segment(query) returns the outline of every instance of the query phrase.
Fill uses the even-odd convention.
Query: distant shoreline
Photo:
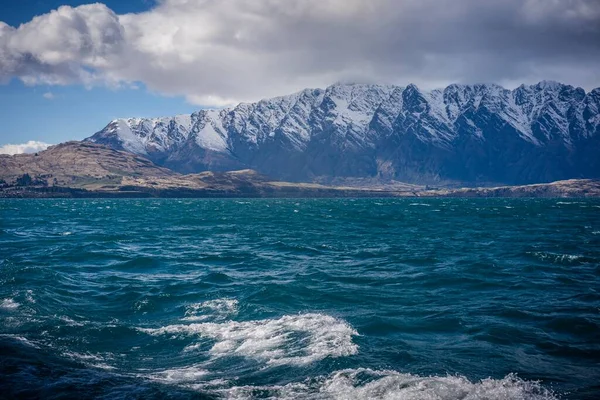
[[[573,179],[547,183],[490,187],[484,182],[472,182],[486,187],[459,187],[470,182],[452,182],[453,187],[435,187],[398,181],[382,182],[366,179],[339,178],[336,183],[298,182],[280,181],[250,169],[227,171],[207,171],[191,174],[183,174],[158,166],[146,158],[100,145],[86,142],[68,142],[48,148],[41,153],[10,156],[0,156],[0,198],[224,198],[262,198],[411,197],[550,197],[560,198],[571,197],[600,197],[600,179]]]
[[[116,188],[116,190],[89,190],[80,188],[62,187],[31,186],[0,188],[0,198],[165,198],[437,198],[600,198],[600,180],[568,180],[551,183],[487,188],[470,188],[423,190],[417,191],[338,187],[307,184],[296,184],[284,182],[262,182],[241,187],[230,187],[226,189],[204,188],[156,188],[129,186]]]

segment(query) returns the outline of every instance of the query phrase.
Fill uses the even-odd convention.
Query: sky
[[[107,0],[97,3],[62,0],[0,1],[0,152],[38,151],[45,144],[87,138],[117,117],[154,117],[188,113],[206,107],[219,107],[287,94],[309,87],[325,87],[338,81],[405,85],[412,83],[427,90],[453,83],[496,83],[509,88],[546,80],[554,80],[591,90],[600,84],[600,0],[172,0]]]

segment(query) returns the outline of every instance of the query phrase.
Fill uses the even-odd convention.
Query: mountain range
[[[453,84],[443,89],[426,91],[412,84],[405,87],[386,85],[354,84],[336,84],[324,89],[307,89],[297,93],[223,109],[204,109],[189,115],[179,115],[174,117],[117,119],[86,140],[147,157],[157,164],[182,173],[231,170],[250,168],[274,178],[295,181],[313,181],[330,182],[341,179],[367,178],[379,181],[391,180],[422,184],[458,183],[462,185],[523,184],[575,178],[600,178],[600,88],[590,91],[551,81],[544,81],[537,84],[509,90],[494,84],[463,85]]]

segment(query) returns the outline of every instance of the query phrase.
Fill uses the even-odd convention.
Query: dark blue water
[[[231,398],[359,399],[493,399],[600,398],[600,200],[543,200],[381,199],[304,200],[0,200],[0,398]]]

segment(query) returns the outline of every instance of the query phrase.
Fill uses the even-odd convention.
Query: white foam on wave
[[[112,359],[113,355],[109,353],[102,356],[97,354],[85,353],[79,353],[72,351],[63,351],[62,355],[73,360],[81,362],[88,366],[105,370],[113,370],[117,367],[112,366],[105,362],[108,359]]]
[[[200,303],[189,304],[186,308],[185,317],[182,319],[188,321],[204,321],[208,319],[221,319],[238,313],[238,300],[225,298],[223,299],[219,299],[207,301]]]
[[[92,367],[101,369],[106,370],[116,370],[117,368],[113,366],[104,363],[100,363],[98,364],[91,364]]]
[[[20,342],[24,344],[37,349],[41,348],[25,337],[14,334],[0,334],[0,337],[6,337]]]
[[[424,377],[392,371],[377,371],[369,369],[350,369],[336,372],[326,378],[311,379],[304,382],[292,383],[282,386],[268,386],[258,387],[248,386],[225,389],[221,392],[228,399],[252,399],[256,397],[274,399],[308,399],[322,400],[326,399],[379,400],[452,400],[456,399],[469,400],[483,399],[490,400],[544,400],[557,399],[556,395],[543,387],[537,382],[525,381],[512,374],[502,379],[484,379],[474,383],[462,376]]]
[[[233,356],[241,356],[266,362],[269,365],[303,365],[324,359],[328,357],[341,357],[356,354],[358,350],[358,346],[352,342],[352,336],[359,334],[346,322],[327,315],[312,313],[296,315],[287,315],[280,318],[245,322],[228,321],[223,323],[201,323],[185,325],[172,325],[155,329],[148,329],[140,328],[140,330],[151,335],[197,335],[215,340],[210,352],[214,357]],[[199,345],[192,345],[194,349]]]
[[[65,351],[62,355],[72,359],[84,361],[93,361],[100,362],[104,361],[104,358],[98,355],[87,353],[84,354],[71,351]]]
[[[144,377],[156,381],[164,383],[180,384],[181,383],[194,383],[205,378],[210,372],[197,366],[189,366],[191,367],[176,368],[155,372]]]
[[[548,260],[555,263],[568,262],[574,262],[579,260],[583,258],[583,256],[579,255],[564,254],[560,254],[548,252],[533,252],[532,254],[539,259],[543,261]]]
[[[71,318],[67,316],[59,316],[58,319],[66,324],[67,326],[78,327],[84,326],[85,324],[74,320]]]
[[[34,304],[36,303],[36,301],[33,296],[33,290],[26,290],[25,298],[29,303]]]
[[[14,310],[16,309],[21,305],[15,301],[11,298],[6,298],[8,299],[3,299],[1,303],[0,301],[0,308],[7,310]]]

